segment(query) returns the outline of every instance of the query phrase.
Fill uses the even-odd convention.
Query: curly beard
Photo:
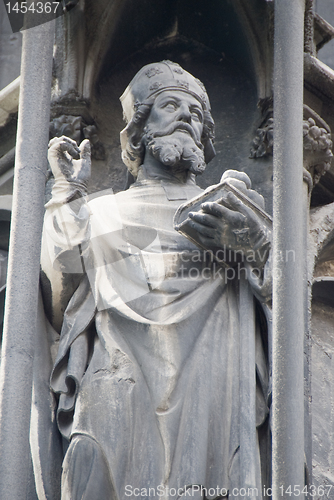
[[[154,158],[163,164],[171,168],[175,172],[189,171],[197,175],[202,174],[205,170],[206,166],[204,158],[203,145],[196,140],[193,129],[188,123],[182,122],[175,122],[165,130],[152,132],[146,129],[144,138],[148,149]]]

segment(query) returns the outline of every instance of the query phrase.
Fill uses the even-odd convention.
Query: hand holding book
[[[212,251],[215,256],[219,254],[218,250],[226,249],[234,251],[233,256],[237,255],[235,262],[231,262],[224,258],[224,264],[233,265],[245,259],[250,253],[254,254],[259,250],[263,251],[265,246],[269,251],[271,236],[271,218],[263,209],[264,202],[262,196],[250,189],[251,185],[250,179],[245,173],[229,170],[224,175],[220,183],[209,188],[199,196],[180,206],[175,215],[174,222],[175,228],[201,248]]]

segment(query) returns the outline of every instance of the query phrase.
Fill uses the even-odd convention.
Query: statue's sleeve
[[[47,203],[44,221],[42,244],[42,257],[46,257],[54,269],[63,273],[75,274],[84,272],[83,262],[84,254],[87,250],[90,237],[90,212],[84,196],[71,202],[61,203]]]
[[[45,311],[53,327],[60,333],[64,312],[69,302],[80,282],[84,273],[84,262],[89,251],[90,229],[90,214],[85,196],[78,196],[76,188],[65,184],[63,192],[58,188],[56,194],[53,189],[53,196],[46,206],[42,239],[41,264],[42,271],[41,280]],[[71,201],[71,190],[75,195],[75,199]]]
[[[248,280],[251,286],[253,292],[261,304],[270,304],[272,300],[272,254],[271,243],[268,238],[265,238],[262,245],[256,250],[257,258],[254,262],[247,262],[246,264]]]

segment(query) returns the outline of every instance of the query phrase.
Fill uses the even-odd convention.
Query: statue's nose
[[[179,121],[183,121],[187,123],[190,123],[191,121],[191,114],[189,109],[188,106],[184,105],[183,104],[180,108],[178,119]]]

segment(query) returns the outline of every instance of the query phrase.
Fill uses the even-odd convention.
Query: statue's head
[[[188,170],[196,174],[202,173],[205,169],[206,165],[216,154],[213,146],[214,134],[214,124],[210,110],[210,103],[204,86],[201,81],[195,78],[177,64],[170,61],[165,61],[146,65],[138,72],[120,98],[124,115],[127,125],[121,133],[122,158],[131,173],[136,177],[138,170],[144,159],[145,153],[148,149],[151,155],[165,165],[178,169]]]

